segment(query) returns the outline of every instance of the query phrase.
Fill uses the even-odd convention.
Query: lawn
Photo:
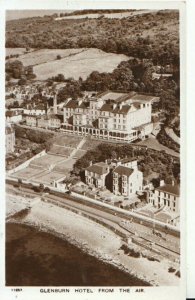
[[[48,172],[39,176],[36,176],[33,181],[36,182],[44,184],[51,184],[52,186],[53,181],[61,179],[64,179],[65,175],[66,174],[59,173],[55,171],[51,171],[53,172]]]
[[[167,154],[174,155],[172,156],[179,157],[180,155],[180,154],[165,146],[159,143],[157,139],[153,138],[148,138],[150,139],[147,139],[136,144],[138,144],[148,146],[150,148],[155,150],[160,151],[164,150]]]
[[[77,150],[77,151],[74,156],[75,157],[78,159],[79,158],[83,156],[86,152],[85,150]]]
[[[12,175],[14,177],[20,179],[27,179],[27,180],[43,172],[44,170],[40,168],[36,168],[38,169],[28,166],[30,167],[28,167],[17,172]]]
[[[76,148],[82,139],[82,137],[74,136],[68,136],[64,134],[62,135],[60,135],[56,137],[53,144],[56,145],[64,146],[74,148]]]
[[[58,163],[62,161],[64,161],[65,158],[61,156],[57,156],[49,154],[47,154],[39,158],[33,160],[30,164],[30,165],[37,166],[41,166],[45,169],[46,169],[52,165]]]
[[[61,155],[66,157],[70,156],[70,155],[74,149],[73,148],[61,146],[53,145],[49,151],[48,153],[53,154]]]
[[[103,142],[96,140],[87,140],[81,148],[83,150],[90,150],[95,148],[100,144]]]
[[[77,159],[69,159],[57,165],[54,169],[55,171],[64,173],[66,173],[64,174],[69,173],[69,171],[73,169],[73,166],[76,160]]]

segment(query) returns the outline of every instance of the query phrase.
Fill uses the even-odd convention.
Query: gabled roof
[[[118,166],[114,169],[114,173],[116,173],[120,175],[124,175],[128,177],[134,172],[134,170],[130,168],[123,166]]]
[[[128,112],[131,108],[131,106],[129,105],[122,105],[120,109],[120,106],[117,106],[114,108],[113,104],[103,104],[103,105],[100,109],[100,111],[106,111],[114,113],[125,114],[129,113]]]
[[[156,187],[156,190],[171,194],[176,195],[174,196],[179,196],[180,194],[180,189],[178,185],[176,185],[166,184],[166,185],[158,187],[157,189]]]
[[[127,157],[125,158],[124,158],[120,160],[122,164],[123,163],[126,163],[134,161],[137,161],[139,159],[135,157]]]
[[[103,162],[99,162],[99,163],[94,164],[90,166],[87,168],[85,169],[88,171],[95,173],[99,175],[102,175],[108,173],[107,169],[108,167],[108,165],[107,164]]]
[[[68,101],[68,103],[64,105],[64,107],[69,108],[87,108],[89,104],[89,102],[84,102],[82,101],[79,105],[79,101],[75,100],[72,100]]]
[[[6,117],[11,117],[16,115],[17,114],[13,111],[6,111]]]

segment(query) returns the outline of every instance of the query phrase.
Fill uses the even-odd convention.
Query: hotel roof
[[[98,95],[97,96],[103,100],[107,101],[108,100],[117,100],[117,99],[122,97],[123,95],[123,97],[127,95],[127,93],[118,93],[110,91],[107,91]]]
[[[160,99],[159,97],[147,95],[141,94],[138,94],[134,95],[132,98],[131,96],[131,100],[135,101],[139,101],[141,102],[143,101],[146,102],[144,101],[148,102],[156,100],[156,101]]]
[[[102,93],[96,96],[99,98],[100,98],[105,101],[111,100],[116,103],[118,103],[124,101],[125,101],[132,98],[135,94],[136,96],[136,92],[123,93],[117,92],[107,91],[103,93]]]
[[[64,107],[69,108],[87,108],[89,104],[89,102],[84,102],[82,101],[79,105],[79,101],[74,100],[70,100],[67,104],[64,105]]]
[[[105,104],[101,107],[100,111],[106,111],[114,113],[125,114],[127,114],[131,108],[131,106],[129,105],[122,105],[120,109],[120,106],[117,106],[114,108],[113,104]]]

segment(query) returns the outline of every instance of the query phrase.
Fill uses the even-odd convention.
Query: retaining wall
[[[46,152],[44,149],[43,151],[39,153],[23,163],[13,169],[12,169],[8,171],[7,172],[8,175],[10,175],[25,168],[29,166],[30,162],[37,158],[39,158],[46,154]]]

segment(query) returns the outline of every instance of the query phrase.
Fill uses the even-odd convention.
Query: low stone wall
[[[78,194],[74,192],[70,192],[73,197],[80,198],[103,207],[111,209],[117,213],[121,213],[131,217],[138,223],[152,227],[155,222],[155,228],[163,231],[166,231],[165,227],[166,228],[170,231],[175,233],[176,235],[180,235],[180,230],[174,226],[169,224],[166,224],[154,219],[144,216],[132,211],[127,211],[123,209],[104,203],[98,201],[91,198],[87,197],[83,195]]]
[[[29,166],[30,162],[34,160],[35,159],[39,158],[46,154],[46,152],[44,149],[43,151],[39,153],[23,163],[13,169],[10,170],[6,172],[8,173],[6,174],[10,175],[25,168]]]

